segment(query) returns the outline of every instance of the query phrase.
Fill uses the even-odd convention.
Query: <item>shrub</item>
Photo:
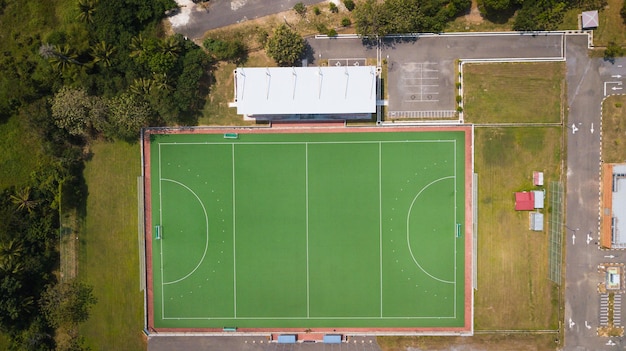
[[[328,29],[325,24],[321,23],[318,23],[316,26],[317,31],[321,34],[328,33],[329,30]]]
[[[344,17],[341,21],[341,25],[345,27],[349,26],[351,25],[351,21],[348,17]]]
[[[615,57],[622,56],[623,54],[623,49],[618,45],[614,42],[612,40],[608,45],[604,53],[604,60],[609,62],[614,63],[615,59]]]
[[[331,28],[327,33],[327,34],[329,37],[333,37],[337,36],[337,33],[335,29],[333,28]]]
[[[217,39],[207,38],[203,43],[204,48],[216,59],[220,61],[236,61],[245,56],[246,50],[245,46],[242,42],[238,40],[230,41],[225,41]]]
[[[457,103],[461,103],[462,101],[462,97],[461,95],[457,95],[456,97],[456,101]]]
[[[620,14],[623,19],[623,20],[626,25],[626,0],[625,0],[620,11]]]
[[[332,2],[329,3],[329,8],[332,13],[338,13],[339,10],[337,6]]]
[[[314,14],[317,16],[321,14],[321,9],[320,11],[319,7],[315,6],[313,9]]]
[[[348,11],[350,11],[354,10],[355,6],[355,4],[353,0],[343,0],[344,5]]]
[[[307,12],[306,6],[301,2],[299,2],[294,5],[293,10],[298,14],[303,17],[306,15],[306,10]]]

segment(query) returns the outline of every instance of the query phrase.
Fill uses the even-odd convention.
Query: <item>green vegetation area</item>
[[[12,186],[24,186],[31,173],[39,166],[40,162],[46,163],[42,142],[38,140],[36,135],[30,132],[30,126],[27,119],[22,116],[13,116],[4,123],[0,123],[0,150],[0,190]]]
[[[514,192],[535,189],[532,183],[532,171],[543,171],[546,182],[561,179],[561,161],[564,157],[563,144],[563,131],[561,127],[497,127],[488,125],[500,123],[557,123],[561,121],[562,108],[565,104],[564,63],[536,63],[473,64],[464,66],[465,120],[486,125],[475,130],[475,167],[478,177],[478,288],[475,295],[475,330],[519,329],[524,330],[556,330],[558,326],[560,292],[557,286],[548,280],[548,251],[549,239],[546,232],[531,232],[528,227],[528,212],[514,210]],[[546,207],[546,219],[550,209]]]
[[[140,146],[119,141],[114,143],[106,142],[95,142],[90,149],[94,156],[86,164],[84,173],[88,191],[84,232],[79,233],[79,278],[94,287],[94,294],[99,301],[92,309],[92,317],[80,327],[80,332],[86,339],[86,344],[94,350],[145,350],[145,343],[143,337],[143,294],[140,290],[137,221],[137,178],[141,173],[139,160],[140,154]]]
[[[561,114],[565,104],[565,62],[543,62],[539,63],[464,64],[463,73],[464,105],[465,121],[478,124],[485,123],[557,123],[561,121]]]
[[[614,42],[621,46],[626,46],[626,23],[624,18],[620,15],[620,11],[625,2],[624,0],[606,0],[607,6],[605,9],[599,12],[599,26],[594,32],[594,45],[599,46],[607,46],[610,42]]]
[[[602,109],[602,161],[608,163],[619,163],[626,162],[626,147],[624,146],[626,139],[626,96],[611,96],[605,100]]]
[[[562,127],[519,128],[504,128],[484,127],[475,130],[475,169],[478,174],[478,286],[475,296],[475,330],[512,329],[534,330],[558,328],[559,290],[548,278],[548,231],[534,232],[529,230],[529,212],[514,210],[514,192],[535,189],[532,184],[532,171],[543,171],[546,181],[560,180]]]

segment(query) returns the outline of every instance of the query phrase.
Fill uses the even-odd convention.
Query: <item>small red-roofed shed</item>
[[[515,210],[520,211],[530,211],[535,209],[534,204],[535,206],[534,200],[534,196],[533,192],[516,192],[515,195]]]

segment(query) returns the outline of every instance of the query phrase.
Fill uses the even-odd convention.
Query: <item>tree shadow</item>
[[[305,59],[307,63],[315,63],[315,51],[312,46],[307,42],[309,41],[305,41],[305,43],[303,51],[300,57],[302,61],[302,66],[305,66],[309,64],[304,64]]]
[[[516,11],[521,8],[515,5],[514,7],[504,10],[496,12],[481,11],[481,15],[487,20],[492,22],[496,24],[505,24],[510,21],[510,20],[514,15]]]

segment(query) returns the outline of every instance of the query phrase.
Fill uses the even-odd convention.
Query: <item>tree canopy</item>
[[[471,5],[471,0],[388,0],[381,2],[374,0],[366,0],[353,10],[354,20],[357,33],[363,37],[376,37],[394,33],[442,32],[445,27],[446,23],[469,9]]]
[[[292,30],[284,24],[278,26],[275,30],[272,37],[268,40],[266,48],[268,56],[275,60],[279,66],[289,66],[294,65],[296,61],[300,58],[303,53],[305,45],[304,39],[299,34]]]

